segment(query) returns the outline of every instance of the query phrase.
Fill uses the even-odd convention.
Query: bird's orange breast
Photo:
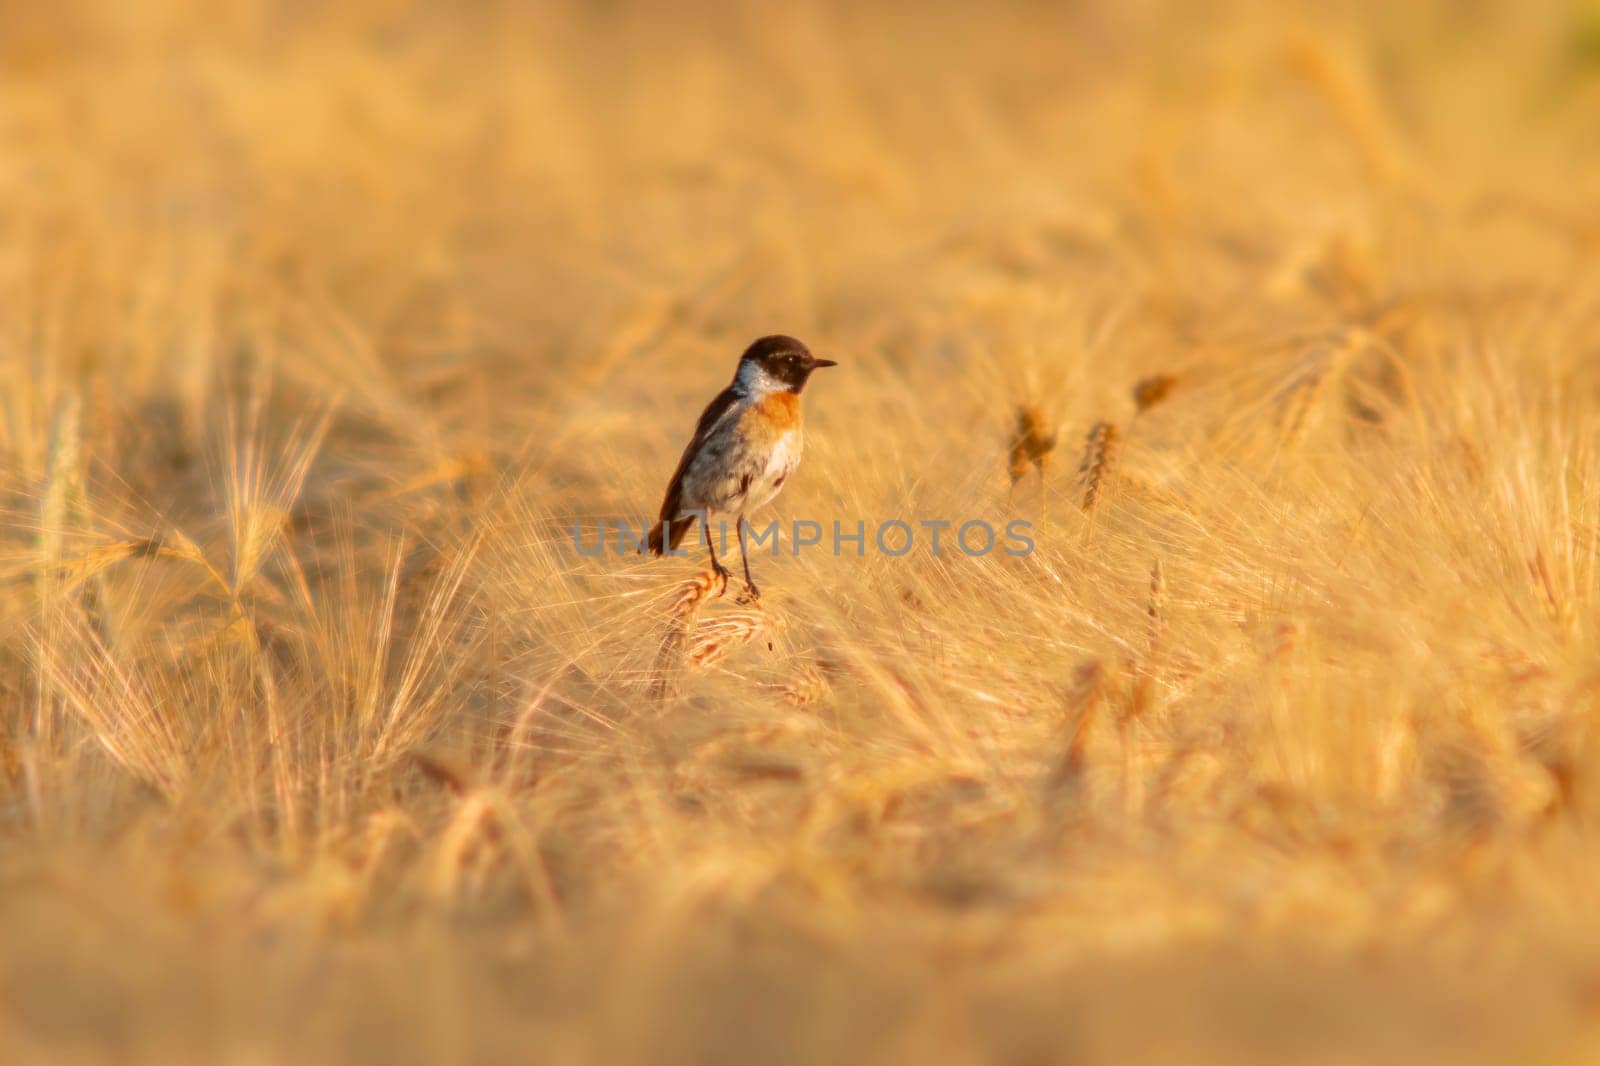
[[[799,395],[789,392],[776,392],[762,397],[751,406],[743,428],[746,436],[754,442],[765,440],[773,442],[800,428],[801,418]]]

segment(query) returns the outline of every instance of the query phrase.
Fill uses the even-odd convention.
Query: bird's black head
[[[838,365],[832,360],[816,358],[798,339],[783,335],[771,335],[759,339],[752,343],[742,355],[736,381],[748,391],[768,392],[781,390],[800,393],[814,369]]]

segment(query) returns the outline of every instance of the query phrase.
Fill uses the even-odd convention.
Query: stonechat
[[[648,551],[656,556],[677,548],[699,516],[714,570],[725,588],[730,574],[718,558],[710,527],[712,514],[735,518],[748,597],[760,598],[751,575],[745,541],[745,516],[774,499],[801,459],[803,439],[800,395],[814,370],[837,365],[834,361],[813,356],[803,343],[789,336],[775,335],[758,338],[742,354],[733,381],[706,407],[668,485],[658,521],[648,535]]]

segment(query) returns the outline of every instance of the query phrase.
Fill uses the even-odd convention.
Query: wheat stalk
[[[650,691],[652,699],[663,700],[672,692],[673,679],[683,658],[689,634],[693,628],[701,606],[711,595],[712,589],[721,584],[721,578],[710,569],[696,574],[682,585],[669,613],[668,624],[659,646],[652,672]]]
[[[1023,405],[1017,411],[1016,426],[1010,451],[1008,466],[1013,486],[1032,469],[1037,469],[1042,477],[1047,459],[1057,444],[1057,434],[1049,429],[1042,411],[1037,406]]]
[[[1068,700],[1069,706],[1077,708],[1077,716],[1065,754],[1049,780],[1052,792],[1075,787],[1081,780],[1088,762],[1087,747],[1092,727],[1102,700],[1104,690],[1105,670],[1102,662],[1097,659],[1080,664],[1076,669]]]
[[[759,604],[748,609],[731,611],[716,618],[704,620],[695,625],[688,647],[687,658],[691,666],[698,669],[704,669],[720,661],[761,633],[766,632],[771,628],[771,620]],[[768,647],[772,646],[769,638]]]
[[[1132,392],[1137,414],[1141,414],[1159,404],[1169,397],[1178,382],[1176,376],[1163,373],[1144,378],[1136,383]]]
[[[1102,419],[1093,425],[1086,436],[1083,456],[1078,471],[1079,480],[1082,487],[1081,507],[1086,512],[1092,511],[1103,489],[1115,456],[1118,434],[1116,425]]]
[[[1146,649],[1136,673],[1128,714],[1133,720],[1142,717],[1149,705],[1157,659],[1161,651],[1165,627],[1165,581],[1161,561],[1157,558],[1152,565],[1146,613]]]
[[[789,704],[797,707],[806,706],[826,699],[832,694],[832,688],[824,673],[815,666],[807,666],[796,677],[782,688],[780,695]]]

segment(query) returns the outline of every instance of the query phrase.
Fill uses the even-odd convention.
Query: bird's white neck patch
[[[734,383],[734,387],[737,392],[746,397],[758,397],[788,390],[790,386],[773,375],[755,361],[744,361],[739,364]]]

